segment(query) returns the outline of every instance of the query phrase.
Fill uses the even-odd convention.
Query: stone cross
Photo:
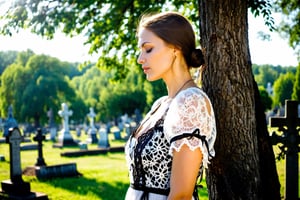
[[[73,111],[72,110],[68,110],[68,107],[66,103],[62,103],[62,111],[61,109],[58,113],[63,119],[63,130],[62,128],[61,133],[58,138],[60,145],[64,146],[68,145],[69,146],[73,146],[78,144],[73,140],[73,139],[71,134],[69,130],[69,115],[70,117],[73,113]]]
[[[42,145],[43,147],[42,141],[45,140],[45,137],[42,132],[41,128],[39,128],[38,127],[37,132],[36,136],[33,139],[38,142],[38,156],[37,161],[35,165],[36,166],[46,166],[46,164],[43,157],[43,152]]]
[[[9,143],[10,155],[10,178],[13,183],[23,182],[22,177],[21,163],[20,154],[20,144],[22,140],[22,137],[20,132],[18,128],[11,128],[10,127],[8,136],[6,138],[6,142]]]
[[[62,103],[62,111],[61,109],[58,113],[63,119],[63,128],[65,132],[69,132],[69,115],[70,117],[73,113],[73,111],[72,110],[68,110],[68,105],[66,103]]]
[[[279,128],[278,130],[283,132],[282,137],[273,132],[271,137],[273,146],[279,143],[283,145],[279,147],[281,150],[280,157],[286,157],[285,192],[285,200],[291,200],[298,199],[298,165],[299,167],[298,160],[298,156],[299,148],[298,146],[300,142],[300,137],[298,133],[300,128],[296,128],[300,126],[300,118],[298,118],[298,101],[286,100],[285,105],[285,117],[274,117],[270,118],[270,126]]]

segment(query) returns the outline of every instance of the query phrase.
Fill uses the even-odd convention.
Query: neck
[[[174,92],[170,92],[169,95],[170,98],[174,98],[179,92],[186,88],[192,83],[194,83],[192,78],[190,78],[188,79],[181,84],[180,87],[179,86],[177,90],[174,90]]]

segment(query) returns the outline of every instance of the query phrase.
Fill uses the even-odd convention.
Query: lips
[[[147,73],[148,70],[149,72],[150,67],[142,67],[142,68],[145,74],[146,73]]]

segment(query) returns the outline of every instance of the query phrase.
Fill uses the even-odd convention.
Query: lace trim
[[[171,139],[171,145],[169,151],[169,153],[172,157],[173,155],[173,151],[179,152],[184,144],[186,144],[189,148],[191,151],[195,151],[195,149],[200,148],[201,151],[203,155],[203,166],[207,169],[209,162],[210,164],[209,159],[213,157],[214,156],[209,153],[209,146],[205,135],[200,135],[200,133],[199,129],[197,129],[191,133],[184,133],[181,135],[176,136]]]

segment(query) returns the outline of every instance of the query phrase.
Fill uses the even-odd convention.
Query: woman
[[[203,55],[201,50],[195,48],[195,36],[191,25],[187,19],[178,13],[172,12],[166,12],[150,16],[143,17],[140,22],[137,33],[139,47],[141,51],[138,60],[148,80],[154,81],[162,78],[167,87],[168,95],[160,98],[154,103],[150,111],[144,118],[139,126],[129,139],[125,148],[126,158],[129,169],[130,185],[125,198],[127,200],[138,200],[142,199],[157,200],[197,199],[196,183],[197,179],[202,172],[202,166],[207,167],[210,158],[214,157],[214,151],[213,146],[216,136],[216,132],[214,114],[210,101],[205,93],[197,86],[193,80],[190,72],[190,68],[200,68],[204,63]]]

